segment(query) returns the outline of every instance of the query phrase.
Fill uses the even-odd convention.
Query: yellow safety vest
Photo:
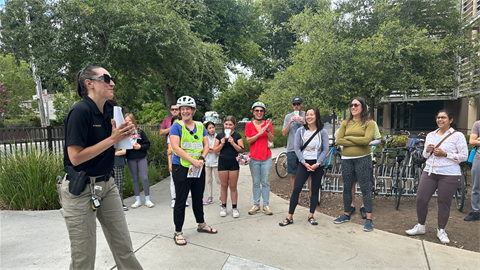
[[[196,134],[198,137],[197,141],[191,133],[187,129],[183,121],[177,121],[182,127],[182,135],[180,143],[182,149],[190,156],[195,159],[199,159],[203,150],[203,127],[202,123],[195,121],[195,124],[197,128]],[[188,168],[192,163],[181,158],[180,157],[181,165]]]

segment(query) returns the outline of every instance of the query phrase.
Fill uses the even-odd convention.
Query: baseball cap
[[[297,103],[303,103],[302,99],[301,98],[297,96],[298,97],[294,97],[292,103],[292,104]]]

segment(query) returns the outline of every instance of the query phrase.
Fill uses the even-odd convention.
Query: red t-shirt
[[[171,122],[172,116],[165,118],[162,123],[160,129],[166,129],[171,128]],[[168,138],[168,133],[165,137],[165,143],[168,148],[167,140]]]
[[[266,160],[271,157],[271,152],[268,146],[268,137],[267,132],[265,132],[259,136],[257,140],[250,145],[250,150],[251,158],[262,161]],[[258,134],[258,132],[253,122],[246,123],[245,132],[245,137],[252,137]],[[272,125],[271,124],[269,127],[270,132],[274,135]],[[267,124],[266,120],[262,126],[262,128]]]

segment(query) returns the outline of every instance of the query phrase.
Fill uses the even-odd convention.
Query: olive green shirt
[[[373,139],[375,127],[375,122],[371,120],[367,121],[363,126],[361,121],[356,121],[352,120],[347,123],[347,121],[343,121],[339,129],[336,142],[337,145],[343,145],[342,155],[348,157],[360,157],[368,155],[372,152],[369,144]]]

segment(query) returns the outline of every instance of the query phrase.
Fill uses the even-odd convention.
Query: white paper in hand
[[[125,122],[122,112],[122,108],[117,106],[114,106],[114,118],[117,127],[124,122]],[[114,148],[119,149],[133,149],[133,147],[131,141],[129,137],[127,137],[114,145]]]

